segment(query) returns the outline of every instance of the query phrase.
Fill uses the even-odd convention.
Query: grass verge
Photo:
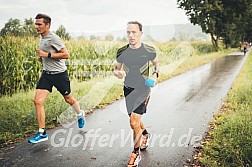
[[[198,153],[199,157],[198,160],[200,166],[215,167],[246,167],[252,165],[252,81],[252,54],[251,52],[244,66],[236,80],[233,85],[231,90],[226,98],[223,106],[220,113],[216,115],[214,120],[211,123],[210,129],[204,143],[202,150]]]

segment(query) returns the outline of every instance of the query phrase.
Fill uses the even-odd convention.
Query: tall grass
[[[224,106],[222,108],[222,113],[217,115],[212,123],[213,128],[210,132],[211,135],[207,138],[207,143],[203,148],[203,155],[200,159],[200,162],[205,166],[214,167],[212,166],[225,167],[246,167],[252,165],[252,88],[252,57],[251,53],[248,59],[238,78],[236,80],[227,98],[226,98]]]
[[[70,78],[76,78],[80,81],[86,80],[91,78],[97,76],[97,75],[105,77],[109,75],[106,74],[112,74],[108,72],[112,72],[113,68],[113,64],[117,50],[117,48],[121,45],[119,44],[114,42],[104,41],[83,41],[79,40],[77,41],[71,40],[73,41],[66,41],[66,46],[70,53],[71,57],[70,59],[65,62],[68,66],[68,71]]]
[[[28,90],[34,87],[41,73],[41,63],[37,60],[36,49],[38,49],[39,39],[28,37],[14,37],[10,36],[4,38],[0,36],[0,70],[1,74],[0,79],[0,95],[11,95],[20,91]],[[72,58],[66,61],[68,68],[69,75],[71,79],[77,78],[81,81],[86,80],[98,75],[102,75],[106,76],[105,71],[111,72],[113,69],[113,63],[117,48],[121,45],[112,43],[114,42],[110,42],[102,41],[104,42],[92,41],[94,42],[80,40],[76,41],[73,40],[64,42]]]

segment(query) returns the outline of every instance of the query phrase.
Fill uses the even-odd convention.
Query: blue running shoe
[[[78,126],[79,128],[83,128],[86,123],[84,116],[84,111],[80,111],[82,112],[82,116],[78,116]]]
[[[45,132],[45,134],[40,133],[42,132],[37,132],[35,136],[36,137],[29,138],[28,141],[30,143],[35,143],[33,144],[41,142],[48,140],[48,136]]]

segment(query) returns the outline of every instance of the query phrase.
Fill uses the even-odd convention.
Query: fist
[[[42,57],[39,56],[37,57],[38,61],[42,62]]]
[[[121,79],[125,77],[126,77],[126,72],[124,71],[115,71],[114,73],[117,78]]]
[[[42,57],[47,57],[47,53],[42,50],[38,49],[36,50],[37,56]]]

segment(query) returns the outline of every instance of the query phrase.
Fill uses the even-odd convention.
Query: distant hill
[[[175,35],[175,38],[179,39],[181,36],[181,34],[184,35],[183,38],[188,39],[186,40],[194,38],[200,40],[210,40],[209,34],[208,36],[206,33],[203,33],[201,27],[197,25],[194,25],[189,23],[187,24],[179,24],[175,25],[175,27],[176,31],[174,37]]]
[[[209,36],[207,34],[203,33],[200,27],[189,23],[187,24],[183,24],[167,25],[143,26],[144,38],[146,40],[153,40],[163,42],[167,41],[182,40],[210,40]],[[77,38],[81,36],[89,40],[90,36],[95,36],[104,39],[106,35],[110,34],[111,35],[116,39],[121,39],[126,36],[126,34],[125,30],[118,30],[116,31],[103,32],[95,33],[87,33],[83,32],[79,33],[70,33],[73,38]]]

